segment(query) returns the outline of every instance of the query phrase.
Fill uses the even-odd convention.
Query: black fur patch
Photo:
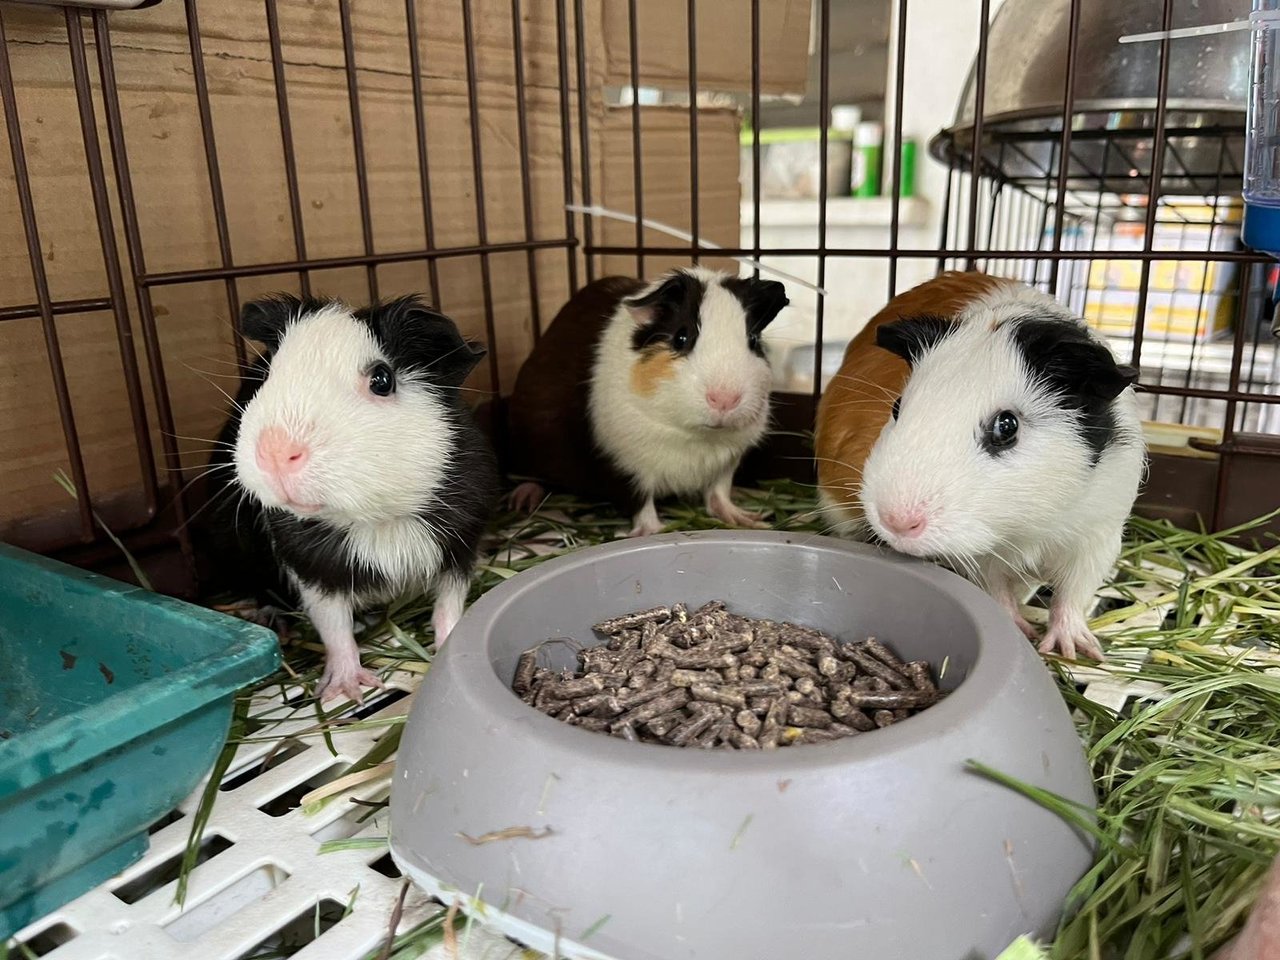
[[[648,311],[648,320],[637,325],[632,337],[633,348],[638,351],[656,344],[663,344],[679,355],[685,355],[693,349],[700,331],[700,310],[704,292],[703,283],[687,272],[678,270],[649,294],[626,301],[630,307]]]
[[[1117,364],[1109,349],[1090,335],[1086,328],[1078,323],[1050,317],[1028,316],[1010,324],[1012,338],[1033,376],[1049,390],[1063,409],[1077,412],[1077,429],[1092,453],[1092,462],[1096,465],[1104,450],[1118,439],[1113,403],[1120,394],[1137,380],[1137,372],[1129,366]]]
[[[264,343],[271,352],[277,348],[288,324],[300,316],[312,313],[332,305],[336,301],[319,298],[300,298],[290,294],[275,294],[242,304],[238,328],[244,336]]]
[[[752,350],[762,357],[764,352],[758,338],[762,332],[790,302],[783,284],[776,281],[731,277],[722,281],[722,286],[734,295],[742,305],[746,315],[747,332]]]
[[[883,324],[876,329],[876,345],[888,350],[913,365],[930,350],[956,329],[956,322],[937,315],[924,314],[905,318]]]
[[[424,303],[417,296],[406,296],[358,310],[355,315],[357,319],[367,324],[398,373],[425,374],[430,382],[456,387],[461,385],[487,351],[483,346],[469,343],[463,338],[453,321]]]

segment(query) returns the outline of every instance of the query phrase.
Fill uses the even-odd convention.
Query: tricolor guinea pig
[[[535,506],[546,487],[588,498],[608,499],[633,517],[632,536],[654,533],[663,528],[654,501],[666,495],[702,495],[709,513],[730,526],[758,525],[760,518],[736,506],[731,499],[732,478],[744,454],[764,437],[769,419],[771,372],[761,342],[761,333],[788,303],[783,284],[697,269],[679,269],[652,283],[618,276],[601,279],[583,288],[560,310],[521,369],[509,405],[511,473],[534,479],[518,488],[512,501],[525,509]]]
[[[327,661],[317,694],[361,700],[361,685],[381,686],[377,677],[361,665],[353,630],[354,611],[414,591],[435,589],[434,625],[437,644],[445,640],[463,611],[479,543],[497,495],[497,472],[492,452],[458,390],[485,350],[467,344],[452,321],[410,296],[355,311],[340,302],[279,296],[246,303],[239,322],[242,334],[265,345],[265,352],[246,376],[211,467],[216,484],[209,527],[220,564],[255,580],[246,586],[259,594],[275,588],[294,594],[323,641]]]
[[[841,369],[820,400],[816,441],[821,502],[827,519],[837,531],[871,533],[900,553],[939,559],[970,575],[1007,609],[1029,638],[1038,633],[1020,614],[1018,591],[1046,583],[1052,588],[1049,624],[1039,649],[1074,659],[1078,652],[1101,660],[1102,652],[1085,621],[1091,601],[1115,562],[1144,469],[1145,451],[1134,391],[1135,371],[1117,364],[1108,348],[1056,300],[1016,282],[975,273],[947,273],[906,292],[889,303],[848,346]]]

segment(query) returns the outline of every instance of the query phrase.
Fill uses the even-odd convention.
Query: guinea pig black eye
[[[748,337],[748,348],[754,352],[759,351],[761,344],[760,336],[756,333],[750,333]]]
[[[901,399],[900,397],[894,400],[892,407],[892,417],[895,421],[899,419],[901,403]]]
[[[1012,411],[1004,410],[996,414],[987,429],[986,442],[992,448],[1003,448],[1011,446],[1016,442],[1019,426],[1018,418]]]
[[[688,342],[688,331],[684,328],[680,328],[671,336],[671,344],[673,348],[678,351],[684,349]]]
[[[394,373],[386,363],[379,363],[372,370],[369,377],[369,388],[371,393],[378,396],[385,397],[391,395],[395,390],[396,383]]]

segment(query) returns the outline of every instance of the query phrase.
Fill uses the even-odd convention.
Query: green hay
[[[1110,607],[1092,621],[1110,650],[1100,674],[1160,685],[1158,696],[1132,699],[1120,714],[1086,699],[1063,663],[1047,661],[1074,715],[1095,775],[1099,797],[1097,863],[1072,891],[1067,918],[1046,951],[1053,960],[1151,960],[1207,958],[1241,926],[1263,874],[1280,846],[1280,671],[1267,659],[1280,643],[1280,544],[1265,542],[1259,550],[1244,549],[1226,538],[1248,532],[1249,526],[1217,535],[1180,530],[1166,523],[1134,519],[1113,582],[1102,592]],[[620,537],[630,524],[606,509],[554,497],[533,517],[500,517],[490,559],[479,571],[472,598],[554,554]],[[360,640],[364,659],[371,669],[429,671],[433,640],[428,599],[406,598],[368,621]],[[780,483],[736,495],[745,508],[763,512],[776,529],[822,532],[811,487]],[[265,693],[299,682],[315,687],[324,652],[308,623],[298,618],[297,639],[284,650],[288,668],[258,686]],[[344,706],[326,710],[315,705],[316,723],[300,736],[319,739],[339,728],[391,728],[370,754],[350,768],[363,769],[389,758],[404,718],[343,721]],[[391,956],[412,956],[441,935],[443,913],[397,938]],[[670,531],[720,528],[700,508],[677,505],[662,510]],[[299,708],[254,716],[233,742],[276,741],[273,728]],[[984,769],[984,773],[1077,822],[1081,812],[1036,788]]]

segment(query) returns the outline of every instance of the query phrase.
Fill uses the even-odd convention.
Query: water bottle
[[[1243,195],[1245,208],[1242,235],[1244,243],[1255,250],[1280,256],[1280,35],[1272,19],[1280,15],[1280,0],[1254,0],[1252,21],[1254,26],[1251,59],[1251,79],[1247,113]]]
[[[1245,245],[1257,251],[1280,257],[1280,29],[1280,0],[1253,0],[1251,64],[1251,78],[1247,112],[1243,191],[1244,211],[1241,237]],[[1280,284],[1272,293],[1272,333],[1280,337]]]

